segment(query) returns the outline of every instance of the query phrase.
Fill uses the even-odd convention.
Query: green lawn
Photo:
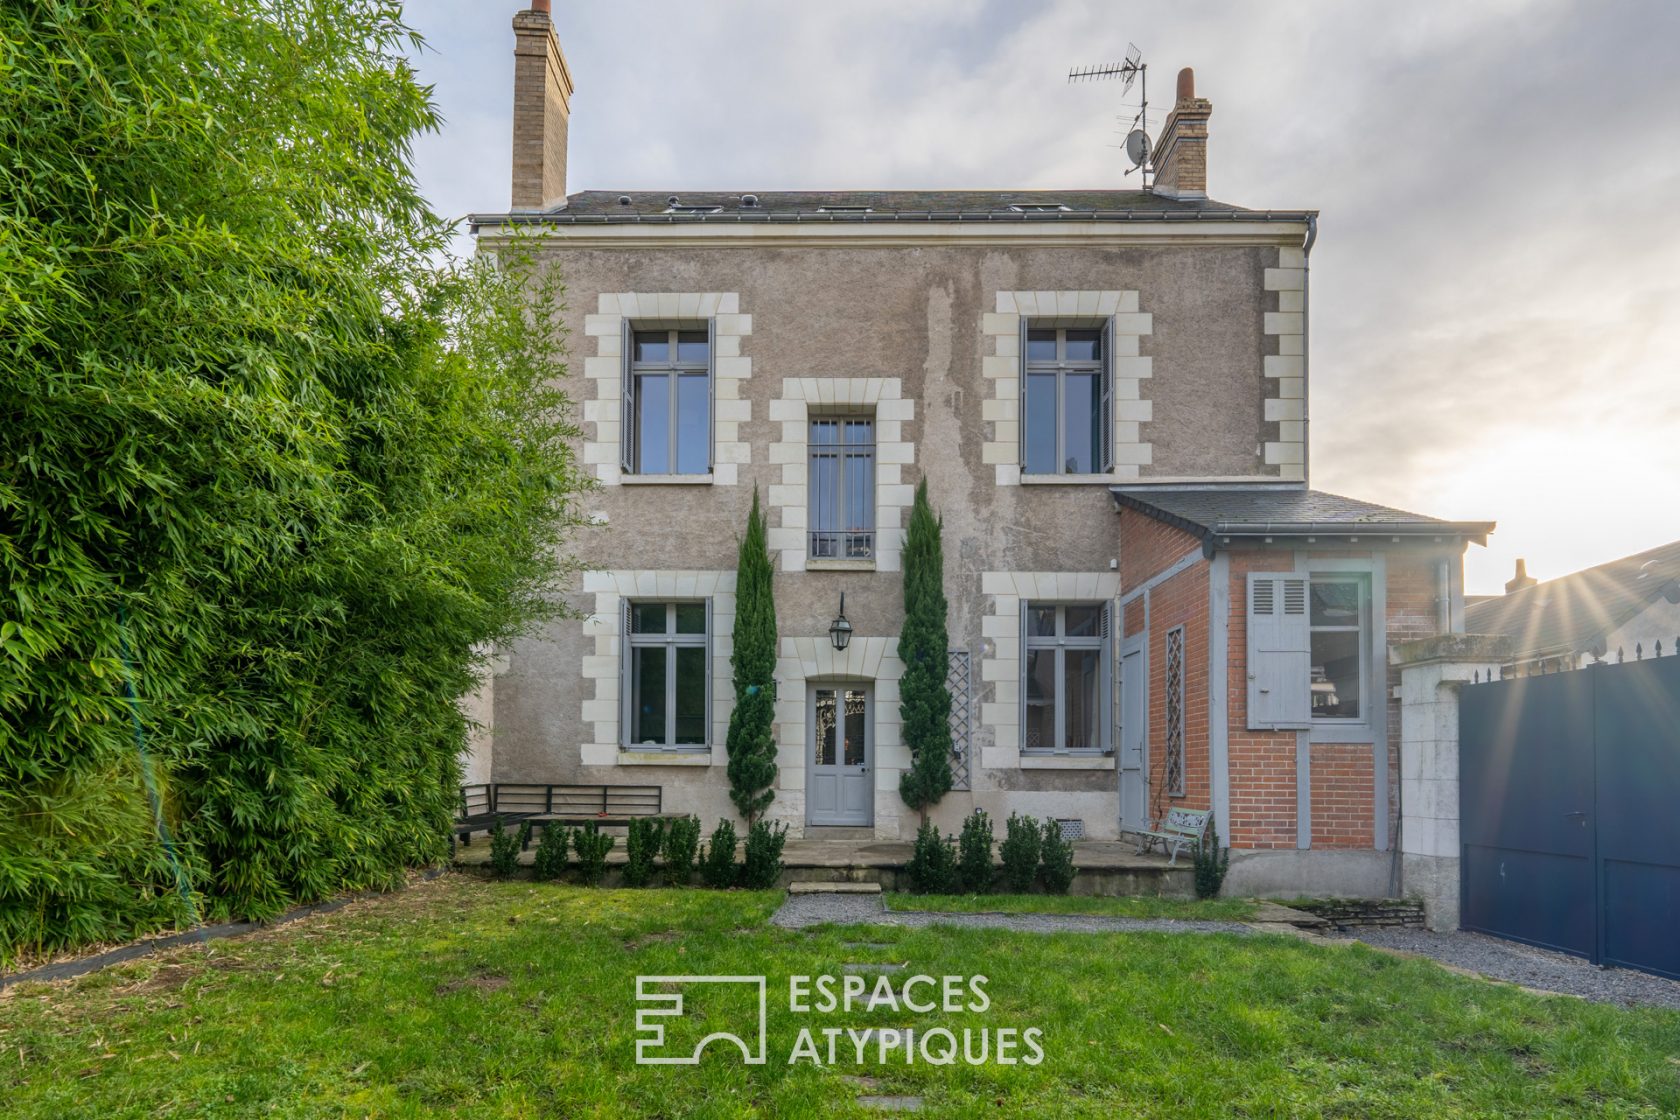
[[[1252,900],[1238,899],[1187,900],[1155,897],[1102,897],[1030,894],[946,895],[920,895],[892,892],[886,899],[891,910],[975,913],[1036,913],[1093,915],[1147,919],[1169,918],[1182,920],[1247,921],[1254,916],[1257,906]]]
[[[1673,1116],[1680,1110],[1680,1013],[1609,1008],[1473,981],[1360,947],[1316,946],[1294,938],[1155,934],[1031,935],[955,928],[779,931],[764,924],[778,894],[608,891],[449,876],[387,898],[200,952],[179,950],[61,985],[12,988],[0,1000],[0,1114],[15,1118],[195,1116],[817,1117],[866,1115],[844,1074],[877,1076],[881,1091],[921,1094],[932,1116],[1252,1117]],[[633,996],[637,974],[760,974],[770,976],[770,1063],[749,1068],[723,1049],[709,1049],[699,1068],[635,1066]],[[897,1027],[1041,1028],[1045,1058],[1041,1066],[889,1064],[787,1065],[798,1028],[868,1023]],[[844,962],[910,962],[906,973],[989,976],[987,1012],[794,1015],[786,1005],[789,975],[839,973]],[[674,1045],[740,1023],[729,997],[689,992],[701,1018],[672,1029]]]

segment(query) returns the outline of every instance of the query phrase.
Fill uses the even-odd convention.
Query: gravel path
[[[1140,919],[1094,915],[1038,914],[958,913],[886,910],[880,895],[815,894],[790,895],[770,920],[783,928],[797,929],[824,923],[889,925],[918,928],[934,925],[1014,930],[1024,932],[1134,932],[1143,931],[1189,933],[1220,932],[1246,934],[1256,932],[1248,926],[1235,922]]]
[[[1582,997],[1590,1001],[1628,1006],[1643,1005],[1680,1009],[1680,983],[1633,970],[1601,969],[1579,958],[1474,933],[1461,932],[1437,933],[1408,928],[1371,928],[1334,936],[1357,940],[1373,946],[1421,955],[1460,969],[1534,989]]]

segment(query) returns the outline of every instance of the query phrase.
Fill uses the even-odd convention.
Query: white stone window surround
[[[768,812],[769,819],[785,822],[799,835],[805,827],[806,714],[808,684],[821,681],[860,681],[869,683],[873,691],[875,767],[874,819],[877,836],[898,837],[897,793],[900,774],[910,766],[910,753],[902,741],[899,683],[904,667],[897,655],[898,637],[854,635],[845,651],[836,651],[827,634],[817,637],[781,637],[776,671],[777,698],[775,707],[778,775],[777,794]]]
[[[1139,312],[1139,293],[1134,290],[997,291],[995,312],[982,315],[982,332],[993,339],[992,353],[982,357],[982,374],[991,386],[989,396],[982,401],[982,418],[990,428],[982,445],[982,463],[994,465],[998,486],[1023,485],[1113,484],[1116,480],[1140,478],[1141,467],[1152,464],[1152,444],[1141,439],[1141,424],[1152,420],[1152,402],[1141,398],[1140,383],[1152,376],[1152,358],[1139,355],[1139,338],[1152,333],[1152,314]],[[1083,322],[1112,319],[1114,326],[1113,380],[1115,423],[1113,444],[1114,472],[1100,474],[1023,476],[1019,430],[1021,382],[1020,325],[1023,317],[1050,327],[1059,320]]]
[[[595,639],[595,653],[582,657],[581,674],[584,683],[593,682],[593,695],[582,700],[580,762],[586,766],[627,765],[704,766],[727,764],[726,733],[733,706],[733,687],[730,660],[735,612],[736,571],[679,570],[589,570],[582,574],[583,592],[594,595],[594,611],[582,621],[583,633]],[[709,749],[704,751],[626,750],[620,744],[620,690],[622,649],[621,614],[624,599],[653,600],[710,600],[712,673]]]
[[[1264,356],[1264,375],[1269,393],[1263,403],[1265,421],[1278,423],[1278,439],[1263,444],[1264,464],[1278,467],[1281,479],[1302,480],[1305,476],[1305,257],[1301,248],[1279,248],[1278,267],[1264,269],[1264,290],[1278,292],[1279,310],[1264,314],[1264,334],[1278,336],[1278,354]]]
[[[982,638],[980,722],[993,733],[991,745],[982,745],[979,762],[983,768],[1001,770],[1044,768],[1071,769],[1114,769],[1114,755],[1022,755],[1020,718],[1022,661],[1021,636],[1021,605],[1023,601],[1074,603],[1109,602],[1115,623],[1111,627],[1109,665],[1118,664],[1119,574],[1114,571],[1093,572],[981,572],[981,593],[990,599],[981,621]],[[1111,722],[1118,711],[1114,674],[1111,668],[1109,685]],[[1110,727],[1110,742],[1116,737]]]
[[[740,465],[750,461],[750,450],[741,429],[751,417],[750,401],[745,398],[740,382],[751,376],[751,357],[742,354],[742,338],[752,335],[752,315],[739,313],[738,292],[699,293],[600,293],[597,313],[585,315],[584,334],[595,340],[595,353],[584,358],[584,375],[595,383],[594,397],[583,402],[584,433],[583,462],[603,485],[737,485]],[[709,475],[628,475],[621,468],[623,352],[623,320],[673,324],[713,321],[715,351],[712,356],[713,468]]]
[[[780,424],[781,435],[769,447],[769,463],[781,467],[781,482],[769,485],[767,504],[780,513],[780,522],[766,533],[770,550],[780,553],[782,572],[797,572],[815,568],[870,568],[883,572],[900,571],[907,511],[913,502],[914,488],[903,480],[904,467],[914,462],[914,445],[905,435],[905,425],[915,417],[915,401],[903,397],[901,378],[796,377],[783,381],[781,398],[769,402],[769,419]],[[811,561],[808,557],[809,496],[809,426],[811,414],[822,414],[826,410],[872,412],[875,419],[875,497],[876,541],[873,562]]]

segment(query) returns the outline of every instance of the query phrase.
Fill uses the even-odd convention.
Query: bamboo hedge
[[[0,960],[212,917],[263,917],[342,890],[384,886],[443,853],[467,727],[456,700],[473,687],[487,648],[562,610],[554,593],[585,478],[574,457],[555,315],[562,294],[555,276],[525,267],[515,253],[463,265],[446,261],[450,229],[420,197],[410,163],[411,143],[440,119],[404,57],[417,44],[395,4],[368,0],[111,0],[98,4],[43,0],[0,8]]]

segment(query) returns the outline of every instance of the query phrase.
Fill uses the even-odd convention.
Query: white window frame
[[[689,323],[640,322],[625,318],[622,329],[621,426],[621,469],[627,476],[700,478],[711,474],[716,460],[716,335],[715,318]],[[669,471],[650,474],[640,470],[636,407],[641,378],[662,376],[669,380],[667,448]],[[706,462],[704,471],[677,471],[677,434],[679,427],[678,391],[681,376],[703,373],[706,379]],[[667,335],[669,360],[662,362],[636,362],[635,357],[635,335],[662,332]],[[697,332],[705,329],[707,337],[707,357],[704,363],[678,361],[677,338],[682,333]]]
[[[1379,699],[1373,695],[1371,666],[1372,624],[1372,576],[1367,571],[1315,570],[1307,574],[1307,591],[1309,667],[1308,687],[1311,688],[1311,660],[1312,636],[1318,632],[1356,633],[1359,656],[1360,716],[1322,716],[1313,711],[1311,716],[1314,727],[1364,728],[1371,725],[1371,705]],[[1358,587],[1358,622],[1352,626],[1314,625],[1311,619],[1312,587],[1313,583],[1352,583]]]
[[[674,753],[709,753],[712,734],[713,688],[712,636],[714,628],[711,599],[662,598],[624,599],[621,618],[621,642],[622,650],[620,674],[621,711],[619,736],[621,749],[629,751],[658,751]],[[647,648],[664,648],[666,652],[665,740],[661,743],[633,740],[636,651]],[[704,651],[703,664],[705,691],[703,723],[706,733],[701,743],[675,743],[677,668],[677,650],[698,647]],[[662,604],[666,607],[666,631],[662,634],[636,634],[632,625],[635,607]],[[691,605],[703,603],[705,610],[704,632],[700,634],[676,634],[676,609],[678,605]]]
[[[1044,756],[1102,757],[1113,752],[1112,718],[1113,666],[1113,603],[1106,601],[1071,601],[1023,600],[1020,609],[1020,700],[1021,756]],[[1099,742],[1094,746],[1071,748],[1067,746],[1067,721],[1066,652],[1071,650],[1097,650],[1099,654],[1098,715]],[[1049,747],[1027,747],[1029,680],[1032,651],[1055,651],[1055,746]],[[1096,634],[1090,637],[1066,635],[1066,610],[1071,607],[1097,608],[1100,612]],[[1055,635],[1029,635],[1028,619],[1033,609],[1055,609]]]
[[[1019,330],[1019,461],[1023,476],[1041,478],[1110,474],[1115,470],[1115,330],[1112,316],[1084,323],[1070,323],[1066,320],[1022,317]],[[1056,381],[1055,403],[1056,463],[1065,466],[1065,388],[1067,374],[1096,372],[1099,379],[1098,441],[1091,472],[1070,472],[1060,469],[1049,472],[1030,471],[1028,467],[1029,409],[1030,378],[1035,375],[1054,374]],[[1102,357],[1097,362],[1066,359],[1066,332],[1070,330],[1098,330]],[[1029,358],[1029,335],[1036,330],[1054,331],[1056,335],[1056,358],[1052,360],[1033,360]]]

